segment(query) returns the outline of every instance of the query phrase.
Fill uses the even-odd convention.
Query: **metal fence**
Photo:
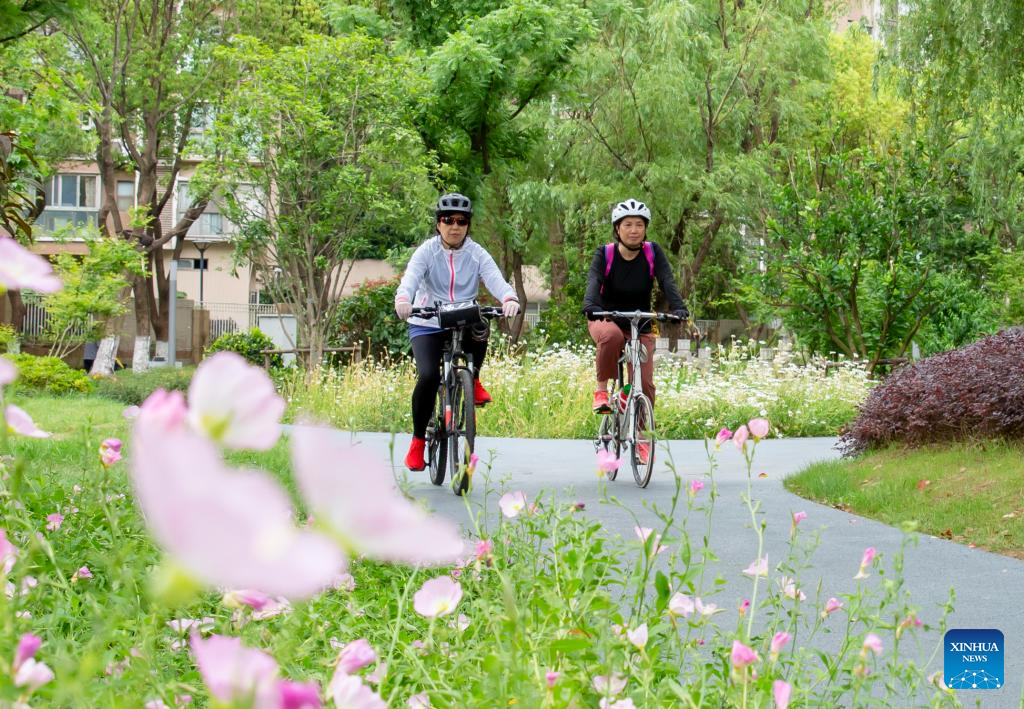
[[[224,334],[246,331],[257,326],[259,317],[263,315],[278,315],[277,306],[272,304],[253,304],[219,303],[204,302],[201,308],[210,312],[210,336],[212,341]],[[200,309],[198,303],[195,308]]]
[[[22,301],[25,307],[25,313],[19,334],[21,340],[29,342],[44,342],[48,340],[47,331],[50,317],[44,305],[42,295],[22,291]],[[91,317],[71,328],[72,329],[65,335],[74,338],[83,338],[95,321]]]

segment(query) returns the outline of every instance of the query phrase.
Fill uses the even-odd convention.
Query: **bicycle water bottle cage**
[[[440,327],[447,329],[475,325],[482,322],[480,307],[474,300],[456,303],[440,304],[438,308],[438,318]]]

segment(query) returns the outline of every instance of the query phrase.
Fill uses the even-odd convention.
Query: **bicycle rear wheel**
[[[635,480],[637,485],[642,488],[646,488],[650,481],[654,466],[656,437],[653,407],[649,399],[644,394],[638,394],[631,399],[627,413],[627,419],[630,430],[629,440],[631,451],[630,457]]]
[[[595,447],[599,450],[603,449],[614,454],[617,459],[621,457],[622,444],[620,438],[620,434],[616,421],[619,415],[615,412],[608,414],[604,414],[601,418],[598,435],[595,441]],[[606,472],[606,476],[609,481],[614,481],[617,476],[617,469]]]
[[[473,377],[469,369],[459,369],[451,396],[452,421],[447,443],[454,495],[462,496],[470,487],[472,473],[470,463],[475,443],[475,413]]]
[[[447,459],[447,430],[444,424],[445,398],[443,384],[438,390],[437,400],[433,415],[426,432],[429,474],[430,479],[433,484],[439,486],[443,484],[445,478]]]

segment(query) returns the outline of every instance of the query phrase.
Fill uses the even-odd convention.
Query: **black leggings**
[[[411,339],[412,350],[417,369],[418,377],[412,396],[413,436],[421,438],[425,437],[426,429],[434,409],[437,393],[441,380],[441,368],[444,344],[450,339],[450,333],[446,331],[432,334],[420,335]],[[479,377],[480,368],[486,354],[489,329],[479,327],[475,330],[469,327],[464,331],[462,343],[463,351],[472,356],[474,367],[474,379]]]

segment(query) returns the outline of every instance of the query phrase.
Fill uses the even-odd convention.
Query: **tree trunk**
[[[108,335],[102,339],[98,348],[97,354],[90,371],[90,375],[95,376],[108,376],[113,374],[115,361],[120,339],[119,335]]]
[[[512,264],[513,282],[521,308],[520,313],[513,321],[510,328],[511,339],[514,344],[518,342],[522,334],[523,328],[525,321],[525,310],[528,305],[523,276],[523,261],[522,254],[516,250],[512,250]]]
[[[552,300],[559,302],[563,301],[565,297],[565,290],[568,278],[568,267],[564,249],[564,242],[565,236],[562,222],[558,216],[554,216],[549,222],[548,229],[550,252],[550,291]]]
[[[21,336],[22,330],[27,309],[19,291],[15,290],[11,290],[6,293],[11,307],[11,324],[18,336]]]
[[[135,319],[136,329],[135,346],[133,352],[132,369],[136,372],[148,371],[150,358],[149,352],[151,339],[151,321],[150,300],[152,296],[149,285],[149,279],[145,277],[135,277],[133,281],[133,289],[135,300]]]

